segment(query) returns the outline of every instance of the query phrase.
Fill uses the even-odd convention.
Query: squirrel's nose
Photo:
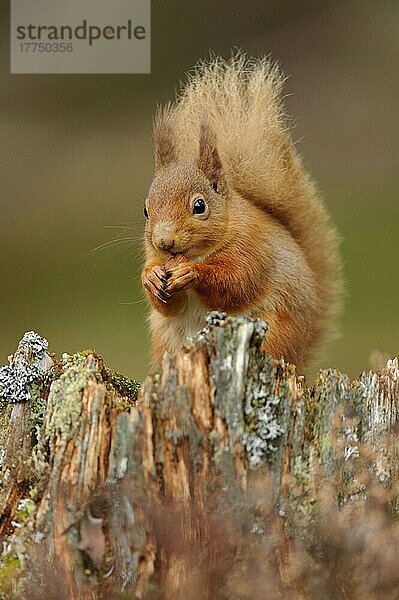
[[[176,240],[176,234],[172,223],[165,220],[155,224],[152,236],[152,242],[154,247],[162,251],[170,251],[175,244]]]
[[[174,245],[175,242],[174,239],[168,239],[162,238],[158,243],[158,247],[162,250],[167,251],[171,250]]]

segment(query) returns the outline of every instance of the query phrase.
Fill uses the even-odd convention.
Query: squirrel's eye
[[[147,220],[149,217],[148,212],[146,206],[144,206],[144,215]]]
[[[201,198],[197,198],[199,199],[196,199],[193,205],[193,214],[196,215],[200,215],[204,214],[207,208],[206,202]]]

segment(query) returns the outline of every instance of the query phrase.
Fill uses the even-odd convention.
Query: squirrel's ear
[[[163,108],[158,108],[155,115],[153,127],[154,140],[155,144],[155,170],[157,171],[171,163],[176,159],[176,151],[173,139],[172,121],[169,106]]]
[[[220,179],[222,172],[222,166],[216,146],[216,138],[214,134],[211,130],[208,121],[204,118],[202,118],[200,126],[199,157],[198,162],[198,166],[205,174],[209,179],[212,185],[216,187]]]

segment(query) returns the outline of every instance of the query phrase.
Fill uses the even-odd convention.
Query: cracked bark
[[[334,484],[340,504],[365,493],[357,478],[358,455],[366,447],[373,450],[373,468],[377,479],[387,486],[397,481],[397,446],[384,443],[385,435],[396,427],[399,401],[399,373],[397,360],[390,361],[382,371],[364,373],[355,381],[336,371],[321,371],[313,388],[307,388],[292,366],[272,359],[259,350],[266,329],[261,322],[212,314],[205,329],[176,354],[164,356],[160,372],[146,377],[137,399],[109,378],[100,358],[94,354],[73,356],[47,380],[35,384],[44,407],[44,415],[34,414],[40,431],[33,436],[30,402],[4,406],[1,445],[3,452],[0,505],[3,513],[0,522],[4,545],[3,560],[14,552],[18,559],[15,593],[29,595],[30,586],[68,598],[107,598],[119,591],[137,598],[184,598],[194,590],[200,590],[198,598],[218,597],[209,564],[209,552],[217,525],[213,515],[230,515],[226,547],[242,561],[238,548],[242,542],[234,538],[234,522],[245,523],[249,530],[262,520],[262,510],[249,500],[255,488],[257,500],[270,488],[281,518],[277,533],[277,555],[282,577],[292,535],[306,528],[314,515],[316,492],[322,477],[328,477]],[[227,572],[218,572],[219,583],[233,599],[246,597],[234,585],[234,559]],[[21,517],[21,505],[30,495],[32,499],[28,512]],[[50,570],[57,565],[57,579]]]

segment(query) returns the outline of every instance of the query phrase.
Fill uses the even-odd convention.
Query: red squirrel
[[[158,110],[154,118],[155,176],[145,203],[145,242],[146,262],[142,274],[142,281],[152,308],[150,318],[154,361],[158,365],[165,351],[173,352],[182,345],[186,337],[194,334],[204,326],[206,313],[213,310],[263,319],[269,326],[262,348],[272,355],[303,367],[317,345],[331,335],[341,288],[336,232],[309,176],[305,171],[287,129],[281,101],[283,78],[277,67],[266,59],[250,59],[240,53],[228,61],[218,58],[200,64],[191,75],[176,102]]]

